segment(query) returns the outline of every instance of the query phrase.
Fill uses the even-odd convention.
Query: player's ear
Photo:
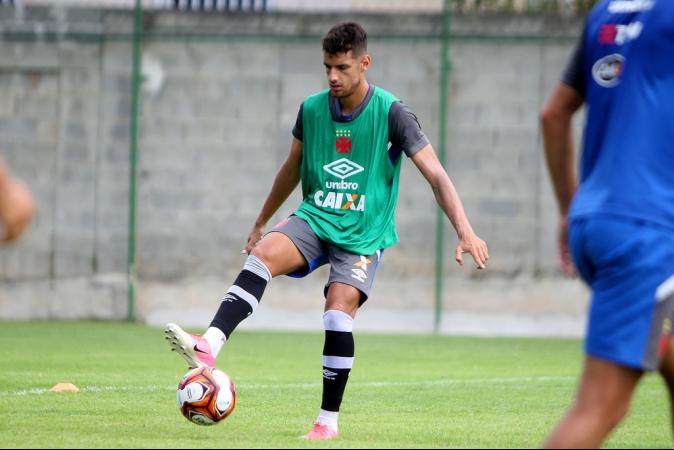
[[[361,58],[360,64],[361,66],[361,70],[364,72],[368,70],[369,66],[371,63],[371,56],[368,54],[364,54]]]

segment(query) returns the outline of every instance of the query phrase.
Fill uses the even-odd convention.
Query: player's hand
[[[262,238],[264,234],[264,226],[259,226],[255,225],[252,230],[249,236],[246,247],[241,252],[245,254],[250,254],[253,249]]]
[[[488,249],[486,243],[473,233],[470,233],[462,238],[456,248],[455,256],[456,262],[463,266],[463,253],[470,253],[477,265],[477,269],[485,269],[487,260],[489,259]]]
[[[27,228],[31,221],[35,212],[35,203],[32,195],[22,182],[8,176],[3,182],[0,188],[0,223],[5,233],[1,236],[2,242],[10,242],[19,238]]]
[[[561,272],[568,276],[575,276],[577,272],[573,263],[568,244],[568,220],[566,216],[561,216],[559,221],[557,233],[558,255],[559,260],[558,261]]]

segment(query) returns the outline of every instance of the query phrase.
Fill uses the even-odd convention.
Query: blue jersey
[[[674,0],[604,0],[597,5],[589,15],[579,51],[580,75],[587,107],[587,119],[581,163],[581,182],[569,215],[574,218],[596,215],[615,215],[634,218],[674,228]]]

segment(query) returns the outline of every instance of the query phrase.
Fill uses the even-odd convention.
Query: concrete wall
[[[240,250],[290,144],[292,125],[303,97],[325,87],[319,37],[335,22],[353,17],[329,15],[206,15],[163,12],[146,15],[144,26],[152,35],[143,44],[145,82],[141,102],[138,184],[138,318],[156,325],[170,320],[205,327],[244,260]],[[40,211],[34,227],[22,242],[0,252],[0,319],[125,318],[126,289],[131,73],[131,15],[121,12],[27,8],[18,18],[12,9],[0,9],[0,26],[6,37],[0,44],[0,152],[37,194]],[[543,164],[537,113],[557,80],[582,22],[555,18],[453,17],[447,168],[461,195],[475,230],[490,244],[490,269],[484,272],[452,263],[456,237],[447,220],[443,333],[578,335],[582,332],[587,293],[578,282],[561,279],[555,271],[555,207]],[[357,321],[359,329],[425,331],[432,329],[436,217],[433,193],[410,161],[404,163],[397,218],[402,244],[387,251],[372,297]],[[428,36],[441,28],[440,18],[432,15],[408,16],[354,16],[369,30],[373,64],[368,80],[395,93],[412,107],[433,143],[439,134],[439,41]],[[323,286],[328,273],[322,269],[307,280],[274,279],[257,314],[243,325],[249,328],[320,328]],[[280,220],[293,210],[300,199],[297,191],[273,220]]]

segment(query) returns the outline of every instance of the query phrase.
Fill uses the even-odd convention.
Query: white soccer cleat
[[[205,339],[199,336],[191,335],[183,330],[177,324],[169,323],[165,329],[165,338],[173,351],[175,351],[182,356],[191,368],[215,367],[215,358],[212,353],[210,345]]]

